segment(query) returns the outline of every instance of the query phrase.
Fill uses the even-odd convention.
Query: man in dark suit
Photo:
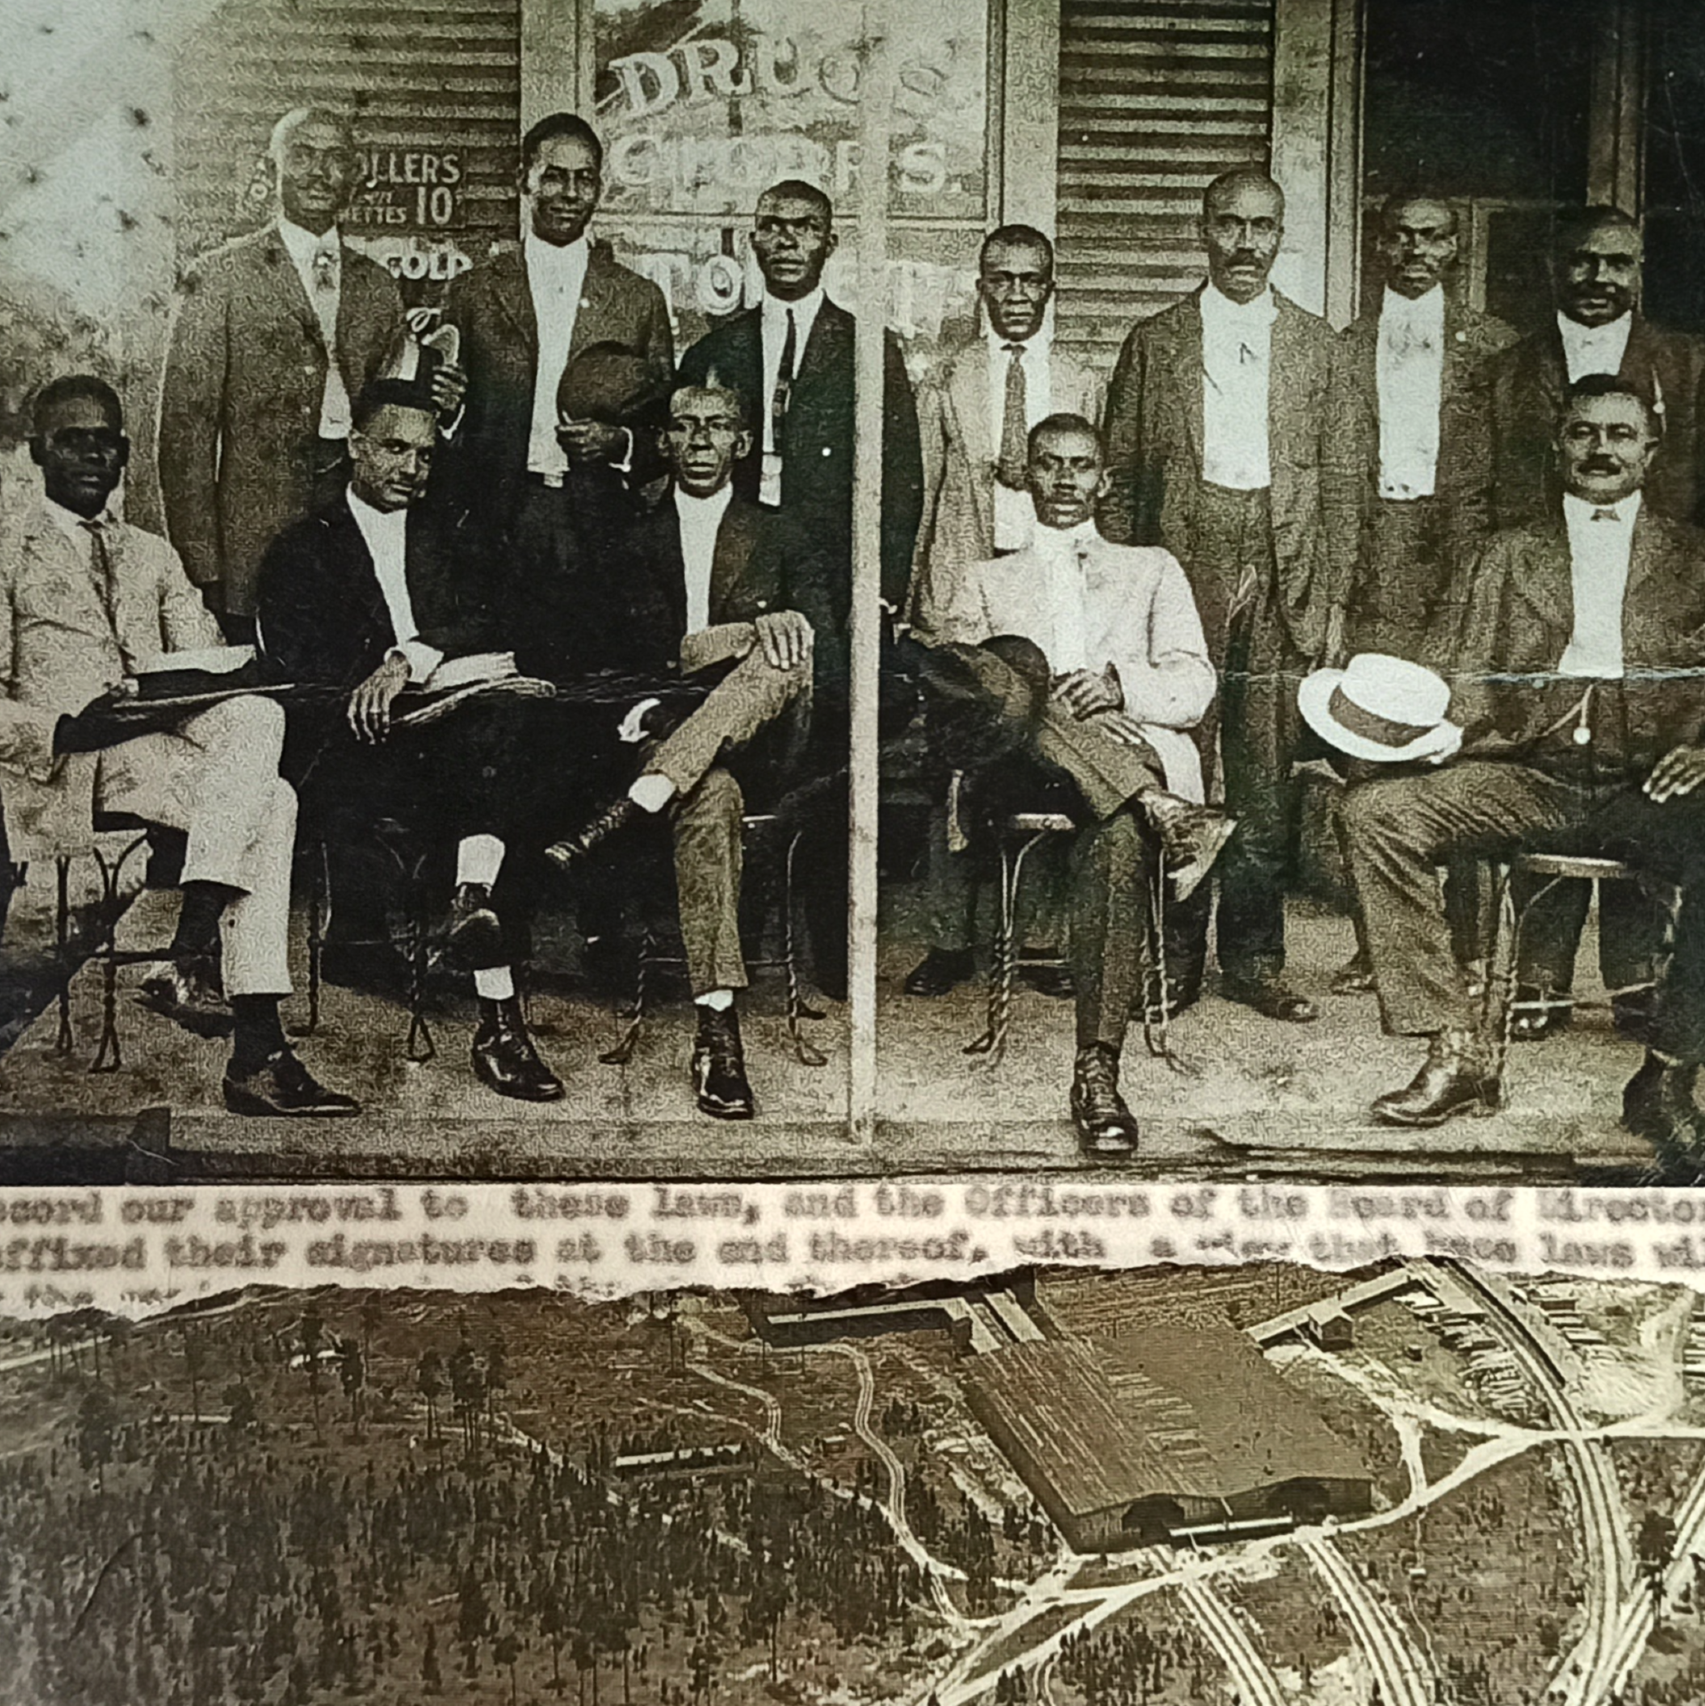
[[[1109,388],[1105,433],[1112,486],[1102,508],[1102,532],[1112,542],[1164,545],[1185,567],[1222,685],[1217,727],[1224,800],[1239,826],[1219,866],[1218,952],[1225,994],[1272,1019],[1313,1021],[1317,1008],[1284,984],[1284,899],[1299,830],[1300,792],[1290,773],[1300,732],[1294,682],[1329,646],[1331,591],[1320,491],[1322,448],[1330,427],[1325,392],[1335,337],[1326,323],[1272,290],[1268,279],[1283,237],[1284,193],[1263,170],[1242,167],[1217,177],[1205,192],[1200,227],[1210,272],[1206,284],[1173,306],[1137,324],[1126,340]],[[1212,758],[1216,718],[1202,724],[1203,754]],[[1199,982],[1205,938],[1183,980]]]
[[[754,426],[753,447],[735,466],[735,492],[781,514],[791,534],[814,540],[823,551],[824,574],[816,578],[820,604],[805,611],[814,629],[814,747],[824,770],[846,764],[850,644],[852,503],[855,435],[854,317],[825,295],[821,280],[837,242],[830,200],[819,188],[791,179],[770,188],[758,200],[751,242],[765,285],[764,300],[703,336],[682,358],[680,379],[691,385],[712,381],[741,393]],[[916,406],[898,342],[888,333],[885,352],[881,572],[883,601],[892,611],[903,609],[922,506],[922,469]],[[845,813],[826,812],[815,834],[806,897],[819,980],[833,997],[845,989]]]
[[[348,490],[324,510],[283,530],[265,555],[257,619],[263,652],[272,673],[291,682],[328,684],[348,694],[321,737],[303,783],[328,815],[358,812],[365,821],[391,816],[457,839],[456,882],[448,939],[452,955],[472,971],[481,1015],[471,1050],[476,1077],[500,1094],[537,1102],[561,1098],[564,1086],[535,1052],[514,988],[514,846],[535,838],[552,767],[527,761],[541,741],[537,706],[513,697],[463,700],[440,719],[416,724],[404,689],[432,685],[447,660],[479,654],[493,638],[485,613],[466,593],[465,542],[436,537],[434,523],[418,508],[437,444],[434,404],[413,384],[384,379],[369,387],[355,406],[350,443],[352,470]]]
[[[1656,1011],[1648,1058],[1625,1092],[1623,1121],[1664,1153],[1696,1149],[1701,1135],[1691,1085],[1705,1048],[1705,799],[1697,790],[1705,777],[1705,535],[1647,505],[1642,488],[1658,445],[1656,418],[1640,389],[1613,375],[1591,375],[1571,386],[1557,432],[1564,490],[1558,512],[1495,535],[1469,581],[1450,661],[1453,719],[1464,729],[1460,758],[1431,772],[1371,781],[1351,788],[1344,813],[1352,870],[1365,916],[1386,1029],[1429,1038],[1428,1058],[1413,1083],[1376,1101],[1373,1115],[1385,1123],[1424,1127],[1496,1104],[1493,1062],[1448,944],[1434,871],[1453,854],[1505,857],[1512,848],[1540,846],[1622,856],[1683,885],[1670,980]]]
[[[659,440],[671,482],[657,502],[639,510],[614,552],[617,566],[578,571],[573,556],[528,570],[538,583],[565,576],[550,598],[562,617],[555,635],[529,624],[558,669],[620,663],[661,673],[674,670],[716,681],[704,701],[671,732],[647,740],[643,769],[628,791],[573,835],[547,848],[547,856],[568,869],[627,826],[667,811],[673,835],[679,915],[697,1016],[692,1072],[698,1107],[715,1118],[750,1118],[755,1104],[746,1073],[735,999],[748,980],[739,938],[744,792],[726,762],[787,713],[810,685],[813,630],[805,615],[790,605],[804,557],[779,548],[780,521],[733,492],[733,467],[752,439],[739,394],[717,387],[685,386],[675,391]],[[655,700],[630,710],[624,727],[641,735]]]
[[[667,306],[657,286],[618,263],[607,245],[591,241],[587,230],[602,193],[603,148],[593,129],[576,114],[553,113],[534,124],[522,141],[520,190],[525,231],[522,243],[474,267],[451,287],[444,318],[459,328],[468,382],[467,412],[453,435],[446,498],[495,539],[509,535],[525,505],[560,487],[571,461],[628,468],[637,449],[632,424],[590,419],[559,420],[556,405],[558,384],[570,359],[593,344],[617,344],[639,356],[651,378],[650,400],[666,394],[673,372],[673,343]]]
[[[1656,513],[1696,524],[1705,519],[1705,444],[1700,400],[1705,386],[1705,340],[1655,326],[1638,311],[1643,251],[1638,224],[1616,208],[1590,207],[1564,215],[1556,229],[1551,265],[1557,312],[1555,322],[1503,352],[1489,365],[1480,443],[1469,446],[1469,466],[1485,484],[1490,510],[1499,529],[1531,523],[1553,513],[1561,495],[1552,432],[1567,386],[1590,373],[1616,374],[1643,390],[1659,416],[1663,449],[1652,465],[1642,501]],[[1569,1023],[1573,966],[1591,898],[1590,884],[1562,884],[1540,902],[1525,934],[1515,1035],[1534,1041]],[[1601,896],[1600,969],[1624,1029],[1639,1035],[1651,1000],[1658,923],[1646,898],[1624,885],[1612,885]]]
[[[330,501],[347,481],[351,400],[378,374],[402,335],[402,302],[391,274],[343,240],[337,223],[356,181],[356,155],[348,123],[323,108],[302,108],[282,117],[271,136],[277,216],[267,227],[203,257],[184,276],[173,321],[160,399],[157,457],[168,532],[188,571],[234,641],[252,638],[256,583],[262,554],[281,527]],[[461,398],[461,372],[447,367],[433,379],[440,408],[453,413]]]
[[[1436,198],[1399,192],[1380,212],[1377,245],[1386,280],[1380,307],[1354,322],[1338,339],[1330,372],[1327,411],[1332,426],[1323,451],[1321,483],[1337,635],[1328,652],[1379,653],[1428,662],[1429,636],[1454,565],[1476,559],[1490,524],[1481,471],[1474,467],[1476,421],[1487,359],[1516,339],[1512,328],[1464,303],[1447,287],[1458,253],[1458,217],[1452,205]],[[1453,872],[1449,891],[1458,917],[1459,948],[1467,959],[1479,954],[1473,935],[1476,889],[1469,872]],[[1371,992],[1373,983],[1358,915],[1356,955],[1333,978],[1334,993]]]

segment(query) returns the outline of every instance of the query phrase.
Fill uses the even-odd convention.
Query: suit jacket
[[[1571,563],[1566,526],[1560,511],[1541,522],[1494,534],[1469,581],[1450,649],[1453,690],[1451,716],[1465,728],[1464,753],[1471,756],[1525,758],[1539,746],[1566,765],[1588,754],[1570,739],[1587,681],[1555,673],[1573,630]],[[1643,773],[1676,744],[1698,741],[1705,726],[1705,533],[1665,517],[1644,503],[1634,528],[1623,624],[1625,678],[1595,686],[1588,712],[1593,758]]]
[[[826,543],[840,554],[843,574],[850,563],[855,425],[854,378],[854,316],[825,297],[799,358],[788,410],[780,508],[805,530],[823,530]],[[916,406],[898,341],[885,333],[884,443],[881,545],[883,598],[896,608],[903,607],[922,507],[922,471]],[[736,469],[736,492],[753,502],[758,500],[761,476],[761,423],[769,405],[763,391],[761,307],[753,307],[707,333],[682,357],[680,383],[704,383],[711,377],[743,394],[754,426],[754,450]]]
[[[0,782],[13,857],[26,859],[84,851],[92,842],[97,754],[81,754],[55,761],[51,744],[58,717],[76,713],[102,694],[115,679],[161,653],[220,644],[220,630],[186,575],[178,554],[165,539],[120,521],[104,531],[113,572],[114,620],[109,620],[89,567],[90,558],[38,500],[0,540],[0,732]]]
[[[916,547],[908,607],[913,624],[927,635],[952,602],[958,581],[970,566],[994,557],[995,470],[1000,450],[991,427],[987,338],[980,335],[949,354],[919,388],[917,402],[923,466],[923,509]],[[1103,390],[1098,377],[1054,342],[1049,353],[1049,412],[1072,412],[1099,423]]]
[[[173,320],[161,392],[157,455],[168,530],[194,582],[223,584],[226,609],[235,614],[251,614],[261,557],[274,535],[311,506],[312,461],[329,358],[318,321],[276,224],[225,246],[194,264],[182,282]],[[343,245],[337,332],[339,368],[352,401],[380,370],[402,334],[402,304],[396,283],[387,270],[347,244]]]
[[[1484,485],[1484,501],[1498,529],[1521,525],[1549,516],[1560,502],[1561,488],[1554,445],[1556,421],[1567,383],[1562,337],[1554,322],[1494,357],[1486,373],[1486,402],[1479,423],[1480,441],[1472,450],[1472,463]],[[1619,374],[1663,402],[1665,441],[1646,482],[1646,502],[1659,513],[1690,522],[1705,521],[1705,443],[1702,439],[1701,393],[1705,386],[1705,340],[1657,327],[1635,314]]]
[[[1169,789],[1200,801],[1204,791],[1200,756],[1190,733],[1206,714],[1218,686],[1192,592],[1177,560],[1164,549],[1118,545],[1096,537],[1085,561],[1085,645],[1088,658],[1114,663],[1123,686],[1125,715],[1135,720],[1163,763]],[[936,636],[941,643],[976,644],[998,635],[1017,634],[1045,644],[1052,630],[1043,595],[1045,569],[1033,548],[977,564],[961,580],[953,603],[944,613]],[[1093,725],[1107,714],[1086,719]]]
[[[262,659],[274,679],[352,689],[373,672],[395,644],[395,634],[370,553],[345,496],[280,533],[266,552],[260,581],[257,612]],[[409,513],[404,568],[420,640],[451,656],[488,649],[498,640],[468,567],[464,530],[446,533],[431,515],[417,507]]]
[[[522,248],[507,248],[454,281],[446,300],[445,319],[460,329],[462,363],[468,375],[466,412],[447,451],[443,494],[463,512],[472,511],[500,533],[513,519],[525,474],[538,356],[537,321]],[[616,343],[640,355],[657,396],[668,390],[675,357],[668,309],[659,287],[617,262],[607,244],[592,244],[569,352],[570,358],[595,343]],[[649,454],[649,445],[635,444],[636,454]]]
[[[1203,340],[1200,301],[1204,287],[1135,326],[1126,339],[1110,382],[1104,427],[1112,487],[1102,511],[1102,532],[1118,542],[1164,545],[1187,567],[1191,566],[1194,502],[1202,483],[1203,415]],[[1327,383],[1335,336],[1326,322],[1276,293],[1269,394],[1270,497],[1279,607],[1288,652],[1309,661],[1323,652],[1332,598],[1321,497],[1322,447],[1333,425],[1327,410]]]
[[[1380,423],[1377,367],[1380,314],[1376,311],[1359,318],[1336,339],[1329,375],[1326,413],[1331,424],[1322,455],[1322,489],[1333,602],[1341,606],[1350,600],[1366,563],[1366,534],[1378,501],[1380,474]],[[1514,329],[1446,294],[1440,406],[1440,450],[1435,483],[1435,506],[1442,511],[1437,539],[1447,564],[1475,556],[1491,526],[1483,474],[1473,467],[1476,418],[1485,407],[1484,378],[1487,360],[1516,341]]]

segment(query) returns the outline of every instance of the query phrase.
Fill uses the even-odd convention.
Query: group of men
[[[128,451],[115,397],[85,378],[49,387],[37,404],[44,523],[3,548],[13,638],[7,766],[83,804],[189,829],[182,921],[160,1003],[183,1016],[214,1003],[207,962],[222,929],[222,987],[237,1029],[226,1099],[241,1111],[331,1113],[354,1105],[315,1082],[277,1031],[295,796],[279,774],[370,812],[429,818],[456,846],[447,951],[471,971],[482,1008],[472,1062],[491,1089],[535,1101],[564,1093],[530,1039],[515,985],[540,872],[595,866],[597,849],[650,819],[667,819],[698,1027],[693,1072],[699,1107],[724,1118],[753,1112],[736,1014],[744,798],[845,765],[854,447],[853,317],[822,288],[837,233],[822,190],[788,180],[759,198],[750,239],[765,293],[676,358],[663,296],[588,234],[603,184],[600,139],[577,115],[546,117],[522,140],[522,242],[476,264],[447,294],[452,343],[409,337],[394,281],[339,232],[356,173],[352,135],[337,114],[301,108],[274,130],[276,220],[188,271],[163,382],[157,455],[171,546],[127,526],[107,508]],[[1552,834],[1609,838],[1670,875],[1691,873],[1693,638],[1705,623],[1700,416],[1705,347],[1640,317],[1638,225],[1605,207],[1558,221],[1555,322],[1524,340],[1449,290],[1460,234],[1448,203],[1398,194],[1379,213],[1380,305],[1340,335],[1270,285],[1285,229],[1281,187],[1253,166],[1219,176],[1203,195],[1204,284],[1132,329],[1107,385],[1053,340],[1054,247],[1030,226],[994,230],[978,255],[979,329],[914,389],[895,338],[886,337],[881,548],[887,670],[913,690],[937,761],[929,875],[934,942],[905,987],[928,998],[972,975],[967,834],[982,803],[1050,802],[1077,821],[1061,929],[1078,1022],[1071,1113],[1088,1151],[1129,1154],[1139,1133],[1119,1085],[1120,1046],[1141,987],[1147,899],[1164,886],[1170,1008],[1201,993],[1214,867],[1222,992],[1271,1021],[1308,1023],[1318,1008],[1286,980],[1284,906],[1296,862],[1301,762],[1318,755],[1298,707],[1298,683],[1359,653],[1434,663],[1456,683],[1465,760],[1350,772],[1341,826],[1357,896],[1358,953],[1334,987],[1378,990],[1388,1028],[1434,1039],[1421,1078],[1375,1105],[1379,1118],[1416,1125],[1490,1101],[1488,1048],[1471,1018],[1472,955],[1443,921],[1436,869],[1472,889],[1472,862]],[[334,689],[335,715],[285,695],[293,742],[276,705],[245,697],[86,761],[83,784],[52,750],[52,716],[158,654],[207,644],[217,625],[231,642],[256,642],[274,682]],[[1653,1051],[1629,1095],[1629,1121],[1670,1147],[1695,1143],[1692,918],[1684,902],[1663,999],[1653,996],[1656,912],[1637,895],[1602,933],[1619,1018]],[[658,684],[617,710],[632,763],[589,762],[584,731],[557,702],[495,690],[433,721],[408,714],[456,662],[512,651],[524,676],[575,684],[616,669]],[[1564,887],[1537,911],[1519,981],[1524,1035],[1563,1023],[1585,897]],[[815,972],[831,996],[845,983],[843,823],[826,813]],[[386,934],[353,879],[334,901],[330,964],[372,976]],[[8,821],[46,819],[7,790]],[[221,719],[244,719],[238,766]]]

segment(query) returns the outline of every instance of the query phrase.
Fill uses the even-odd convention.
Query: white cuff
[[[408,664],[410,684],[419,685],[431,675],[444,655],[441,651],[417,639],[410,639],[393,647],[388,656],[400,657]]]
[[[611,464],[625,474],[631,473],[633,464],[634,446],[634,434],[630,428],[620,428],[624,441],[624,447],[621,456]]]

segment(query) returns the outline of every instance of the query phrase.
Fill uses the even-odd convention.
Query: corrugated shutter
[[[515,235],[515,157],[519,134],[519,0],[270,0],[224,7],[188,41],[180,63],[176,174],[178,184],[180,261],[264,218],[265,178],[256,170],[272,125],[282,113],[297,105],[323,103],[353,116],[361,149],[375,156],[385,181],[364,193],[349,227],[351,236],[447,239],[476,254],[494,237]],[[445,155],[455,155],[456,183],[443,184]],[[440,156],[438,167],[422,167],[423,152]],[[391,220],[386,208],[400,208],[403,218]],[[417,181],[429,170],[439,183]]]
[[[1101,367],[1110,367],[1132,322],[1197,284],[1204,270],[1196,227],[1202,189],[1219,171],[1269,155],[1272,104],[1272,0],[1062,0],[1058,174],[1059,336]]]

